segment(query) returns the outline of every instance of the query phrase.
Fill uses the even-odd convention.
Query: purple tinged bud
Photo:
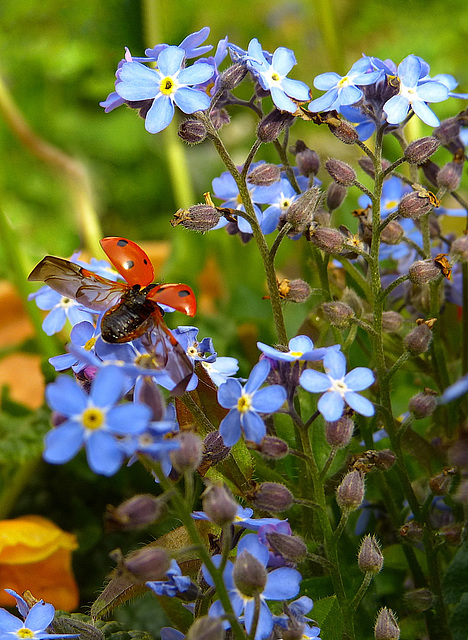
[[[389,470],[396,462],[396,457],[394,453],[389,449],[384,449],[379,451],[378,450],[375,462],[375,466],[378,470],[385,471]]]
[[[400,223],[399,224],[395,219],[386,225],[381,234],[381,241],[389,245],[396,245],[400,243],[404,236],[404,230]]]
[[[410,282],[419,286],[430,283],[436,279],[441,275],[441,271],[433,259],[417,261],[410,266],[408,273]]]
[[[435,137],[439,140],[441,145],[446,146],[455,141],[459,138],[460,130],[460,122],[458,117],[451,117],[441,122],[439,126],[433,132]]]
[[[205,490],[203,494],[203,509],[209,517],[211,521],[220,526],[233,522],[237,513],[238,505],[228,490],[224,486],[217,484],[210,484]]]
[[[321,227],[326,227],[330,226],[331,216],[330,212],[326,211],[323,207],[319,206],[317,210],[315,211],[314,216],[314,222],[318,224],[320,228]],[[335,184],[337,183],[332,183]]]
[[[197,435],[188,431],[184,431],[179,434],[177,438],[181,445],[179,449],[172,451],[170,455],[173,466],[180,473],[194,471],[198,468],[202,461],[203,453],[203,442]]]
[[[434,186],[437,187],[437,176],[440,169],[438,165],[432,161],[429,160],[421,165],[424,175],[429,182]]]
[[[404,153],[404,157],[409,164],[418,165],[422,164],[430,158],[440,145],[440,142],[435,137],[429,136],[415,140],[409,144]]]
[[[432,493],[432,494],[440,496],[447,495],[450,490],[454,474],[456,473],[456,468],[445,468],[442,472],[438,473],[429,480],[429,487]]]
[[[271,482],[264,482],[253,491],[252,500],[254,507],[261,510],[278,513],[288,510],[292,506],[294,499],[293,495],[287,487],[279,483]]]
[[[403,324],[403,316],[399,313],[395,311],[386,311],[382,313],[382,330],[388,333],[392,333],[396,332],[400,330]]]
[[[245,77],[247,73],[247,67],[241,63],[235,63],[228,68],[224,71],[223,71],[218,80],[220,88],[230,91],[237,87],[242,81]]]
[[[268,575],[264,566],[253,556],[245,549],[237,558],[233,570],[233,580],[236,587],[242,594],[250,597],[254,597],[262,593],[266,584]]]
[[[286,213],[286,221],[290,223],[293,227],[295,235],[304,231],[309,226],[313,219],[315,210],[320,202],[322,197],[320,190],[316,187],[312,187],[305,192],[297,199],[290,206]]]
[[[284,458],[289,452],[289,445],[283,440],[274,436],[265,436],[259,444],[250,441],[246,443],[248,448],[257,451],[263,458],[271,460],[278,460]]]
[[[105,514],[105,523],[107,531],[128,531],[143,528],[159,519],[165,511],[165,503],[164,501],[149,494],[141,494],[133,497],[116,507],[108,505]]]
[[[463,169],[463,161],[455,160],[450,162],[449,162],[440,169],[437,175],[437,186],[440,188],[444,188],[448,191],[452,191],[458,188],[460,183]]]
[[[343,186],[348,187],[353,185],[356,178],[356,173],[350,165],[340,160],[334,158],[330,158],[325,163],[325,167],[328,172],[334,181]]]
[[[207,132],[204,124],[200,121],[193,119],[187,119],[181,123],[178,132],[179,137],[187,143],[192,145],[200,143],[205,140]]]
[[[166,550],[160,547],[152,546],[148,546],[133,552],[121,560],[120,566],[134,577],[138,582],[143,584],[148,581],[159,580],[164,579],[171,564],[171,560]]]
[[[384,607],[379,611],[374,628],[374,636],[375,640],[398,640],[400,636],[400,630],[394,612],[386,607]]]
[[[413,611],[421,613],[430,609],[434,606],[436,599],[433,593],[428,588],[419,588],[406,592],[403,598],[406,605]]]
[[[326,302],[321,305],[321,309],[325,317],[330,323],[333,326],[342,329],[349,327],[351,319],[355,317],[355,312],[350,306],[337,300],[336,302]]]
[[[406,335],[403,341],[403,343],[406,349],[411,355],[416,356],[426,352],[428,350],[432,337],[432,331],[426,323],[422,323]]]
[[[320,249],[326,253],[335,254],[340,253],[344,247],[346,240],[345,236],[339,231],[337,229],[324,227],[317,227],[314,229],[310,229],[308,239]]]
[[[204,442],[203,461],[209,461],[211,465],[215,465],[229,456],[231,448],[226,446],[218,430],[207,433]]]
[[[338,420],[333,422],[326,422],[325,431],[325,436],[328,444],[334,448],[338,449],[346,447],[351,440],[354,429],[354,421],[349,417],[345,415]]]
[[[364,157],[359,158],[358,163],[362,170],[367,174],[373,179],[375,179],[375,171],[374,164],[371,158],[367,156],[362,156]],[[388,168],[391,164],[387,159],[382,159],[382,169],[384,170]]]
[[[272,142],[278,138],[285,126],[293,124],[294,116],[287,112],[282,112],[277,109],[275,109],[267,115],[259,124],[257,130],[257,135],[259,140],[264,143]]]
[[[247,182],[257,186],[270,186],[279,180],[281,175],[281,171],[279,166],[274,164],[261,164],[254,168],[247,176]]]
[[[356,509],[361,505],[364,498],[365,490],[365,484],[363,476],[359,471],[355,470],[346,474],[336,491],[336,499],[338,504],[342,510],[352,511]]]
[[[456,261],[463,262],[468,262],[468,235],[464,235],[454,240],[451,246],[450,253],[451,257]]]
[[[301,562],[307,556],[307,547],[303,540],[298,536],[293,536],[273,531],[270,533],[266,533],[267,540],[272,550],[283,557],[287,561],[297,563]]]
[[[432,415],[437,407],[437,392],[427,388],[422,392],[417,394],[410,399],[408,407],[416,419],[422,419]]]
[[[355,128],[349,123],[345,121],[340,120],[338,124],[330,122],[327,123],[332,134],[336,137],[342,142],[349,145],[354,144],[359,140],[359,136]]]
[[[174,215],[171,224],[174,227],[180,225],[187,229],[203,233],[213,229],[218,223],[221,217],[221,215],[216,208],[206,204],[198,204],[186,209],[179,209]]]
[[[424,532],[423,526],[419,523],[411,519],[411,521],[407,523],[400,527],[399,532],[400,536],[409,542],[414,543],[421,542]]]
[[[346,196],[347,192],[347,188],[340,184],[336,182],[331,182],[327,190],[326,199],[327,206],[330,212],[335,210],[339,208],[343,202]]]
[[[189,629],[186,636],[186,640],[223,640],[225,633],[222,620],[219,618],[208,616],[203,616],[195,620]]]
[[[424,215],[428,214],[434,208],[434,197],[432,193],[425,190],[414,191],[404,196],[400,202],[398,208],[398,214],[404,218],[418,219]]]
[[[380,545],[375,536],[367,535],[362,541],[358,554],[358,566],[363,573],[367,573],[376,574],[380,572],[383,566],[384,559],[380,549]]]
[[[219,130],[223,125],[229,124],[230,120],[230,116],[226,109],[222,108],[214,108],[210,114],[210,119],[213,126],[215,130]]]
[[[296,165],[302,175],[307,177],[316,176],[320,167],[320,158],[316,151],[309,148],[302,140],[298,140],[294,146],[290,148],[290,152],[296,157]]]

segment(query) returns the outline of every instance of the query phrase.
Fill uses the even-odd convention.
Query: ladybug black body
[[[103,340],[109,343],[124,343],[140,337],[150,328],[153,323],[153,314],[159,309],[162,316],[163,313],[158,304],[147,297],[148,293],[152,286],[142,288],[137,284],[124,293],[119,303],[110,308],[103,316],[101,326],[101,336]]]

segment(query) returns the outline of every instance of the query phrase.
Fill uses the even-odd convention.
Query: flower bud
[[[347,192],[347,188],[340,184],[336,182],[331,182],[327,190],[326,199],[327,206],[330,212],[335,210],[340,207],[344,200],[346,196]]]
[[[301,562],[307,556],[307,547],[304,541],[300,537],[272,531],[272,532],[264,534],[271,548],[275,553],[280,555],[287,561],[297,563]]]
[[[309,177],[317,175],[320,167],[320,159],[316,151],[309,148],[302,140],[298,140],[294,146],[290,147],[290,151],[296,158],[296,166],[298,167],[300,174]]]
[[[330,131],[336,137],[345,144],[355,144],[359,138],[358,134],[354,126],[352,126],[348,121],[339,120],[339,124],[332,122],[327,123]]]
[[[226,109],[222,108],[214,108],[210,114],[210,119],[213,126],[217,132],[223,125],[229,124],[230,120],[230,116]]]
[[[385,607],[379,611],[374,628],[374,636],[375,640],[398,640],[400,636],[400,631],[395,615],[392,610]]]
[[[451,546],[458,547],[461,542],[463,530],[463,526],[458,523],[454,523],[447,525],[440,528],[440,534],[444,536],[446,543]]]
[[[438,165],[432,161],[429,160],[421,165],[424,175],[426,178],[432,185],[437,187],[437,176],[440,169]]]
[[[458,188],[461,179],[463,168],[463,161],[455,160],[451,162],[449,162],[440,169],[437,175],[437,186],[440,188],[444,188],[449,191],[452,191]]]
[[[203,616],[195,620],[189,629],[187,635],[185,636],[186,640],[223,640],[225,634],[222,620],[219,618],[208,616]]]
[[[351,511],[356,509],[361,505],[364,498],[365,488],[364,478],[359,471],[355,470],[350,472],[345,475],[341,483],[336,490],[336,500],[341,509]]]
[[[278,138],[285,126],[292,124],[294,120],[294,116],[287,112],[283,112],[275,109],[267,115],[259,124],[257,130],[257,136],[260,141],[264,143],[272,142]]]
[[[451,117],[441,122],[439,126],[433,130],[434,136],[439,140],[441,145],[446,146],[458,138],[460,133],[460,123],[457,117]]]
[[[247,182],[257,186],[269,186],[280,180],[281,171],[279,165],[269,164],[261,164],[254,168],[247,176]]]
[[[263,592],[266,584],[268,575],[264,566],[253,556],[245,549],[237,558],[233,570],[233,580],[236,587],[242,594],[253,598]]]
[[[421,541],[424,533],[423,526],[419,523],[413,520],[412,520],[400,527],[399,532],[400,536],[409,542],[414,543]]]
[[[180,225],[187,229],[203,233],[212,229],[217,225],[221,218],[220,214],[216,208],[205,204],[198,204],[186,209],[179,209],[174,215],[171,224],[174,227]]]
[[[394,465],[396,461],[396,457],[393,451],[389,449],[383,449],[376,452],[375,466],[378,470],[383,471],[387,471]]]
[[[295,231],[295,234],[301,232],[312,222],[315,210],[321,199],[321,191],[316,187],[312,187],[305,192],[291,204],[286,213],[286,219],[293,227]]]
[[[329,445],[337,449],[346,447],[349,443],[352,437],[354,429],[354,422],[350,417],[343,415],[339,420],[332,422],[326,422],[325,433],[326,440]]]
[[[468,262],[468,235],[464,235],[454,240],[451,246],[450,253],[452,257],[455,261],[464,262]]]
[[[340,329],[344,329],[348,327],[351,319],[355,317],[355,314],[352,308],[348,304],[337,301],[335,302],[326,302],[321,305],[321,309],[327,321],[332,325]]]
[[[201,143],[206,137],[206,133],[207,133],[205,125],[201,121],[193,119],[187,119],[180,124],[178,132],[179,137],[187,143],[191,145]]]
[[[219,83],[219,87],[224,89],[230,91],[237,87],[242,81],[245,77],[247,73],[247,69],[245,65],[241,63],[235,63],[221,73],[218,81]]]
[[[217,484],[210,484],[205,490],[203,494],[203,509],[211,521],[220,526],[223,526],[228,523],[233,522],[237,513],[238,505],[228,490],[224,486]]]
[[[257,451],[263,458],[271,460],[278,460],[284,458],[289,452],[289,446],[285,441],[277,437],[271,436],[265,436],[259,444],[249,441],[246,443],[248,448]]]
[[[382,330],[388,333],[392,333],[396,332],[400,330],[403,324],[403,316],[399,313],[395,311],[386,311],[382,313]]]
[[[418,219],[432,210],[434,205],[433,199],[431,197],[430,192],[423,190],[419,191],[414,191],[404,196],[403,197],[398,206],[398,213],[401,217],[405,218]]]
[[[406,592],[403,597],[405,604],[413,611],[421,613],[433,607],[435,602],[435,596],[429,589],[425,588],[419,588],[421,589],[416,589]]]
[[[215,465],[229,456],[231,448],[226,446],[221,436],[218,431],[212,431],[207,434],[204,440],[203,461],[209,461],[211,465]]]
[[[419,286],[426,284],[436,279],[441,274],[440,268],[435,263],[433,259],[428,259],[415,262],[410,267],[408,272],[410,281]]]
[[[314,229],[310,228],[308,239],[316,245],[320,249],[326,253],[340,253],[345,245],[346,239],[342,233],[336,229],[324,227],[317,227]]]
[[[305,302],[311,294],[311,288],[306,282],[300,279],[289,280],[285,278],[278,283],[278,287],[280,298],[288,302],[301,303]]]
[[[119,565],[134,577],[138,583],[144,583],[148,581],[159,580],[164,579],[171,564],[171,560],[166,550],[161,547],[147,546],[131,553],[120,561]]]
[[[429,480],[429,487],[432,493],[435,495],[443,496],[448,494],[452,483],[453,477],[456,472],[454,468],[445,468],[442,472],[438,473]]]
[[[367,156],[362,156],[364,157],[359,158],[358,163],[362,170],[367,174],[373,179],[375,179],[375,171],[374,164],[371,158]],[[382,159],[382,170],[387,169],[391,164],[387,159]]]
[[[421,164],[430,158],[440,145],[440,142],[435,137],[429,136],[415,140],[409,144],[404,153],[404,157],[409,164],[417,165]]]
[[[353,185],[356,178],[356,174],[353,168],[348,164],[340,160],[334,158],[330,158],[325,163],[325,167],[328,172],[334,181],[343,186],[348,187]]]
[[[143,528],[159,519],[165,510],[165,505],[164,501],[148,494],[141,494],[133,497],[116,507],[109,505],[107,506],[105,516],[106,531],[128,531]]]
[[[181,445],[179,449],[173,450],[170,454],[171,461],[175,469],[180,473],[190,472],[196,470],[201,463],[203,455],[203,444],[200,438],[196,435],[188,431],[180,433],[177,438]]]
[[[395,220],[393,220],[385,226],[381,234],[381,241],[387,244],[391,245],[395,245],[400,243],[404,236],[404,230],[400,223]]]
[[[416,419],[422,419],[431,415],[437,409],[437,392],[427,388],[422,392],[417,394],[410,399],[408,407]]]
[[[427,324],[423,323],[415,328],[405,336],[403,343],[406,349],[411,355],[416,356],[426,352],[428,350],[432,337],[432,332]]]
[[[358,554],[358,566],[363,573],[368,573],[375,574],[380,572],[383,566],[384,559],[380,549],[380,545],[375,536],[366,535],[362,541]]]
[[[317,209],[314,214],[314,221],[321,227],[329,227],[331,219],[331,214],[319,205]],[[335,182],[331,184],[336,184]]]
[[[266,511],[279,512],[288,510],[293,505],[293,496],[287,487],[279,483],[271,482],[265,482],[253,491],[252,500],[254,506],[258,509]]]

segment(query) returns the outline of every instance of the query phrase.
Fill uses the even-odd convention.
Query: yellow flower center
[[[174,79],[169,76],[163,78],[160,83],[160,90],[162,94],[166,95],[170,95],[176,91],[177,87],[177,85]]]
[[[83,426],[87,429],[93,430],[97,429],[101,427],[104,421],[105,416],[104,412],[100,409],[96,407],[90,407],[83,412],[82,417],[82,422]]]
[[[291,199],[285,198],[284,198],[281,203],[280,206],[281,210],[284,211],[285,211],[290,207],[291,203]]]
[[[339,379],[341,380],[333,380],[332,384],[328,391],[331,391],[339,393],[343,398],[345,396],[344,395],[349,389],[343,379]]]
[[[396,208],[398,205],[398,201],[394,200],[391,200],[386,203],[385,208],[386,209],[388,210]]]
[[[350,84],[350,80],[349,77],[345,76],[338,82],[337,87],[339,88],[343,88],[349,85]]]
[[[187,349],[187,355],[192,358],[194,358],[198,356],[198,352],[195,346],[193,345]]]
[[[300,357],[303,355],[303,352],[295,351],[290,351],[289,353],[291,356],[299,358]]]
[[[271,74],[271,79],[276,82],[278,82],[280,81],[280,77],[278,73],[275,72]]]
[[[96,342],[96,337],[93,337],[87,341],[84,346],[84,349],[90,351],[94,346]]]
[[[64,308],[71,306],[74,304],[74,300],[70,298],[66,297],[62,297],[60,301],[59,305]]]
[[[22,628],[17,631],[17,637],[20,638],[34,638],[35,636],[35,632],[27,628]]]
[[[251,408],[252,402],[251,396],[250,395],[243,392],[237,403],[237,408],[240,413],[244,413],[248,412]]]

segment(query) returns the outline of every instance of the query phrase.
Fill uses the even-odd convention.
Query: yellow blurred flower
[[[53,523],[45,518],[33,514],[9,520],[0,521],[0,605],[12,606],[11,596],[4,592],[3,588],[10,588],[20,594],[26,590],[30,590],[34,596],[54,605],[56,608],[71,611],[78,606],[78,589],[71,569],[71,552],[79,546],[74,535],[63,531]]]

